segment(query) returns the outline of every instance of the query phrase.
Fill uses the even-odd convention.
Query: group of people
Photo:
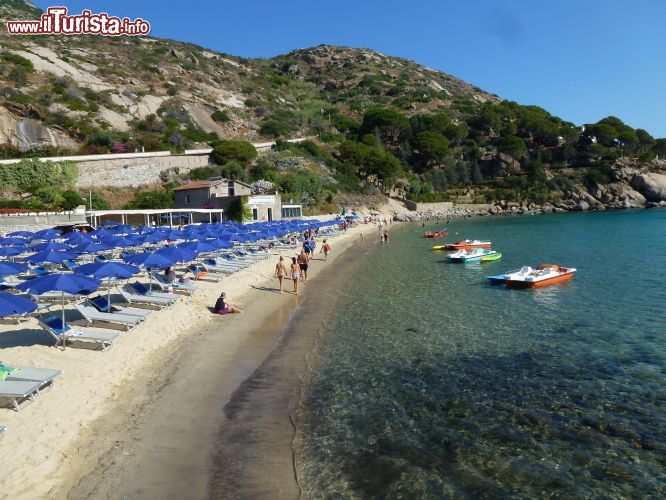
[[[294,288],[292,292],[298,295],[298,285],[299,281],[306,282],[310,260],[315,253],[316,243],[314,236],[309,237],[304,240],[300,254],[291,258],[291,263],[288,270],[283,256],[280,257],[275,269],[275,276],[279,281],[279,292],[283,293],[284,278],[288,277],[292,280]],[[331,249],[330,245],[325,238],[319,252],[324,254],[324,258],[326,261]]]

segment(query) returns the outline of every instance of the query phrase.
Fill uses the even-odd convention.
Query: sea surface
[[[335,304],[336,313],[320,332],[293,418],[296,428],[295,463],[298,480],[306,498],[516,498],[539,497],[568,498],[666,498],[666,210],[485,218],[425,225],[432,230],[448,226],[447,242],[467,238],[489,239],[504,257],[492,263],[451,264],[430,246],[443,240],[424,240],[420,223],[392,228],[389,244],[373,244]],[[485,276],[539,263],[554,263],[579,269],[571,283],[533,290],[511,290],[486,284]],[[379,239],[376,230],[367,230],[366,238]]]

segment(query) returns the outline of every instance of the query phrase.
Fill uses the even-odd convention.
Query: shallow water
[[[647,211],[494,218],[450,222],[448,241],[466,238],[491,239],[504,258],[491,263],[449,264],[443,252],[431,252],[432,240],[423,240],[421,224],[394,228],[389,245],[377,245],[336,307],[338,313],[323,331],[296,414],[296,472],[306,497],[430,497],[622,497],[626,496],[665,497],[666,484],[666,211]],[[485,276],[538,263],[555,263],[580,269],[570,283],[537,290],[512,290],[486,285]],[[429,225],[432,230],[447,224]]]

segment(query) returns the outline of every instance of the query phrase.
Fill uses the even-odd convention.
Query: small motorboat
[[[455,252],[448,254],[448,257],[451,262],[468,262],[479,261],[485,256],[489,256],[497,253],[496,251],[487,249],[475,248],[470,250],[459,250]]]
[[[486,262],[493,261],[501,259],[502,255],[499,251],[495,251],[492,253],[481,257],[481,262]]]
[[[453,251],[458,250],[469,250],[477,248],[483,249],[487,249],[491,248],[491,241],[473,240],[466,239],[466,240],[459,241],[453,244],[447,244],[445,249]]]
[[[441,230],[441,231],[434,232],[428,231],[424,232],[424,238],[443,238],[447,236],[448,234],[445,230]]]
[[[517,272],[507,274],[506,279],[506,286],[509,288],[530,288],[546,286],[566,281],[572,278],[577,269],[569,268],[551,264],[541,264],[535,270],[526,265]]]

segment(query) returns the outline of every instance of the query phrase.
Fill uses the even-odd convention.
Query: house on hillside
[[[225,213],[229,211],[229,207],[241,197],[246,196],[248,205],[252,212],[252,220],[257,221],[268,221],[286,218],[298,218],[302,216],[302,205],[283,205],[278,193],[271,195],[252,195],[251,186],[243,182],[217,177],[202,181],[194,181],[174,189],[175,201],[175,209],[186,209],[202,208],[211,209],[222,209]],[[205,221],[193,220],[192,222],[207,222]]]

